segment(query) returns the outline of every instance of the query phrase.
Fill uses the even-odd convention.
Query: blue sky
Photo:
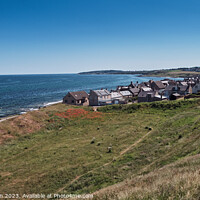
[[[71,73],[83,71],[103,69],[140,70],[196,66],[200,65],[200,0],[0,0],[0,74],[49,73]]]

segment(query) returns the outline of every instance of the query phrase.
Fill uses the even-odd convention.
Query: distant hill
[[[144,71],[130,71],[116,70],[99,70],[95,71],[91,71],[85,72],[81,72],[78,74],[140,74],[146,72]]]
[[[132,71],[114,70],[99,70],[95,71],[81,72],[78,74],[83,74],[81,75],[88,74],[137,74],[140,76],[146,76],[169,77],[190,77],[200,75],[200,67],[189,67],[187,68],[182,68],[168,69],[154,70],[150,70]]]
[[[100,70],[96,71],[91,71],[85,72],[81,72],[78,74],[120,74],[125,72],[129,72],[128,71],[118,70]]]

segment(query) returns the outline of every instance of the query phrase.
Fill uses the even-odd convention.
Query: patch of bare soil
[[[45,126],[45,121],[48,117],[48,116],[45,112],[37,111],[33,111],[16,117],[11,119],[6,120],[0,123],[0,144],[9,139],[12,139],[19,135],[29,134],[30,133],[40,130],[41,128]]]

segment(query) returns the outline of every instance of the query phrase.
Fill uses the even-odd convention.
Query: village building
[[[191,91],[191,90],[190,86],[186,85],[168,85],[163,92],[163,93],[167,98],[171,100],[171,95],[176,93],[182,95],[180,96],[184,96],[190,93]]]
[[[149,87],[145,86],[142,86],[141,89],[141,91],[148,92],[154,91]]]
[[[133,88],[130,88],[129,90],[132,94],[132,96],[135,96],[133,97],[137,96],[138,96],[138,95],[140,91],[141,90],[137,87]]]
[[[68,92],[68,93],[63,99],[63,103],[73,105],[79,105],[88,106],[89,104],[89,95],[84,91],[78,91],[76,92]]]
[[[159,91],[160,90],[165,89],[166,86],[161,82],[163,81],[150,81],[150,87],[151,87],[153,91]]]
[[[123,90],[125,91],[120,91],[120,94],[124,97],[129,98],[133,96],[131,92],[128,90]]]
[[[111,92],[112,105],[113,104],[124,104],[125,102],[123,97],[121,93],[119,92],[113,92],[115,91]]]
[[[188,94],[192,94],[193,93],[192,90],[193,89],[191,85],[189,83],[188,88]]]
[[[168,99],[164,96],[157,93],[159,92],[153,91],[149,91],[151,92],[145,91],[141,91],[138,95],[138,103],[143,102],[149,102],[158,101],[165,100]]]
[[[150,102],[154,101],[154,97],[156,93],[156,91],[141,91],[138,95],[138,103],[143,102]]]
[[[189,90],[189,86],[187,85],[179,85],[178,88],[178,92],[176,92],[182,96],[184,96],[188,94],[189,92],[188,88]]]
[[[149,81],[147,82],[143,82],[138,85],[141,87],[150,87],[150,85]]]
[[[169,100],[170,98],[170,97],[173,93],[177,93],[177,89],[178,91],[177,87],[178,89],[177,85],[168,85],[165,89],[163,93]]]
[[[90,90],[89,101],[89,105],[92,106],[96,106],[107,105],[112,104],[111,94],[108,90],[104,89],[100,89],[102,90]]]
[[[182,97],[183,96],[177,93],[173,93],[175,94],[171,94],[170,99],[171,100],[176,100]]]
[[[161,80],[162,84],[166,87],[168,84],[169,86],[169,83],[170,79],[165,79]]]
[[[188,83],[185,81],[179,81],[178,84],[184,86],[188,86]]]
[[[199,79],[198,79],[195,84],[192,88],[192,93],[199,93],[200,91],[200,83]]]
[[[170,84],[168,85],[176,85],[178,83],[174,80],[172,80],[170,79],[168,83]]]
[[[125,104],[129,101],[138,100],[134,102],[149,102],[165,100],[165,99],[174,100],[182,97],[188,95],[186,94],[199,93],[200,91],[200,77],[194,77],[190,78],[186,78],[183,80],[179,80],[177,81],[168,79],[164,79],[160,81],[155,81],[151,80],[147,82],[138,83],[138,80],[135,84],[132,82],[127,86],[118,86],[116,90],[111,90],[110,93],[107,89],[95,90],[90,90],[90,96],[84,91],[73,92],[69,92],[63,99],[63,103],[74,105],[85,105],[98,106],[116,104]]]
[[[117,86],[116,92],[117,91],[125,91],[129,89],[129,87],[127,86]]]

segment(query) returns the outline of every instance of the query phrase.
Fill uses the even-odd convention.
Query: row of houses
[[[107,89],[95,90],[90,90],[89,95],[86,91],[69,92],[63,99],[63,103],[68,104],[74,105],[93,106],[98,106],[114,104],[125,104],[129,102],[149,102],[165,100],[174,100],[178,98],[182,97],[188,94],[196,93],[200,92],[200,77],[195,77],[193,78],[186,78],[182,80],[177,81],[169,79],[165,79],[160,81],[156,81],[150,80],[148,82],[136,83],[131,82],[129,86],[117,86],[116,90],[107,91]]]
[[[85,91],[69,92],[63,99],[63,103],[68,104],[74,105],[78,105],[89,106],[87,105],[94,106],[98,106],[116,104],[123,104],[127,103],[127,98],[131,98],[132,96],[132,94],[128,91],[122,91],[118,92],[112,91],[111,92],[106,89],[103,89],[99,90],[90,90],[90,94],[86,93]]]

